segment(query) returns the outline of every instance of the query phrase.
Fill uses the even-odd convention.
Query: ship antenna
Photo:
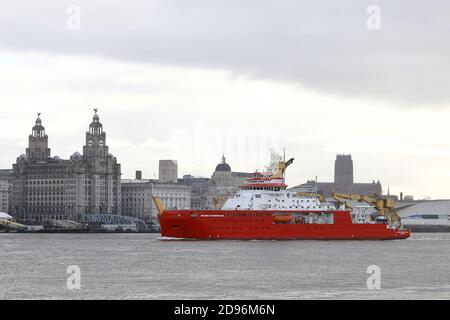
[[[317,198],[318,196],[318,176],[315,176],[315,194]]]

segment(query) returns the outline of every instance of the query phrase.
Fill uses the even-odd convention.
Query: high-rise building
[[[106,135],[96,110],[93,119],[86,134],[86,143],[83,149],[83,155],[77,152],[72,155],[69,160],[63,160],[57,156],[51,157],[51,151],[47,144],[49,140],[39,114],[29,139],[29,145],[25,154],[18,157],[16,162],[13,166],[13,180],[12,215],[19,220],[29,220],[40,221],[48,219],[69,220],[78,220],[83,214],[100,213],[120,214],[121,205],[120,188],[121,168],[116,159],[109,151],[106,141]]]
[[[159,163],[159,182],[162,183],[177,183],[178,181],[178,165],[176,160],[160,160]]]

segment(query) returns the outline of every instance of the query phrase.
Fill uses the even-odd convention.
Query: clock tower
[[[30,161],[47,161],[50,157],[50,150],[48,147],[48,137],[45,132],[45,128],[42,125],[42,121],[40,118],[41,113],[38,113],[38,117],[36,120],[35,125],[32,129],[32,133],[29,137],[29,146],[26,150],[26,155]]]
[[[84,197],[88,213],[105,213],[120,214],[120,186],[121,168],[116,159],[113,155],[109,153],[109,149],[106,143],[106,134],[100,121],[98,113],[98,109],[94,109],[95,113],[92,122],[89,126],[89,130],[86,134],[86,143],[83,149],[83,158],[86,165],[85,186],[86,193]]]
[[[93,122],[90,124],[88,133],[86,131],[86,144],[83,148],[83,154],[86,159],[99,158],[106,158],[108,155],[108,148],[106,145],[106,132],[103,131],[103,127],[100,122],[98,114],[97,115],[98,110],[94,109],[95,113],[93,118]]]
[[[39,113],[29,139],[29,145],[25,154],[20,155],[13,166],[13,171],[11,205],[11,211],[16,219],[40,222],[44,220],[68,220],[79,221],[83,215],[99,213],[106,214],[121,214],[121,167],[115,156],[109,153],[109,149],[106,145],[106,135],[96,110],[93,119],[86,134],[86,143],[83,147],[83,155],[78,152],[73,153],[70,159],[64,160],[56,156],[52,158],[48,144],[48,138]]]

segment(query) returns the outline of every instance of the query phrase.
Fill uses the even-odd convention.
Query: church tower
[[[42,125],[42,121],[40,118],[40,113],[38,113],[38,117],[36,120],[35,125],[32,129],[32,133],[29,137],[29,146],[26,150],[26,154],[29,161],[47,161],[50,157],[50,150],[48,147],[48,137],[45,133],[45,129]]]
[[[354,183],[353,170],[353,163],[351,155],[337,155],[335,163],[335,169],[334,190],[335,192],[346,193],[351,193],[352,188]]]
[[[102,130],[104,129],[100,122],[98,114],[97,115],[98,110],[94,109],[95,113],[93,118],[93,122],[90,124],[88,133],[86,131],[86,144],[83,148],[83,154],[86,159],[99,158],[106,158],[108,154],[108,148],[106,145],[106,132]]]

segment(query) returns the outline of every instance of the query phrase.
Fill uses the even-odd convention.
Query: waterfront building
[[[396,202],[396,209],[402,220],[402,222],[407,228],[411,228],[413,232],[450,232],[450,200],[446,199],[436,200],[416,200],[410,199]]]
[[[83,214],[97,213],[120,214],[121,204],[120,189],[121,167],[117,160],[109,151],[106,141],[106,135],[96,110],[86,136],[86,143],[83,147],[83,155],[76,151],[68,160],[64,160],[57,156],[51,157],[51,151],[48,144],[48,137],[39,114],[29,139],[29,145],[25,154],[18,157],[16,162],[13,166],[12,214],[16,219],[38,221],[49,219],[78,221]]]
[[[123,179],[121,183],[122,197],[121,201],[122,205],[122,214],[128,216],[134,217],[148,222],[152,221],[156,221],[157,211],[152,199],[153,196],[160,198],[166,209],[170,209],[189,210],[191,202],[191,193],[192,187],[188,185],[178,182],[174,183],[170,182],[163,182],[153,179],[141,179],[137,173],[136,179]]]
[[[354,178],[353,161],[351,155],[337,155],[335,162],[335,175],[334,182],[317,182],[313,180],[310,180],[303,184],[291,188],[292,191],[305,192],[319,192],[328,197],[330,197],[333,191],[339,193],[367,195],[382,194],[382,186],[379,180],[377,182],[373,181],[372,183],[355,183]]]
[[[186,185],[191,186],[192,190],[191,191],[191,199],[190,210],[206,210],[208,207],[208,189],[209,183],[211,179],[202,177],[195,177],[191,175],[184,175],[182,179],[179,179],[179,183],[185,184]]]
[[[230,165],[226,163],[225,155],[224,157],[223,155],[221,163],[217,165],[213,174],[209,182],[208,188],[207,203],[208,208],[212,209],[216,209],[221,207],[229,197],[235,194],[246,181],[248,179],[252,177],[253,173],[237,172],[232,172]]]
[[[10,199],[12,188],[12,170],[10,169],[0,169],[0,212],[10,212]]]

